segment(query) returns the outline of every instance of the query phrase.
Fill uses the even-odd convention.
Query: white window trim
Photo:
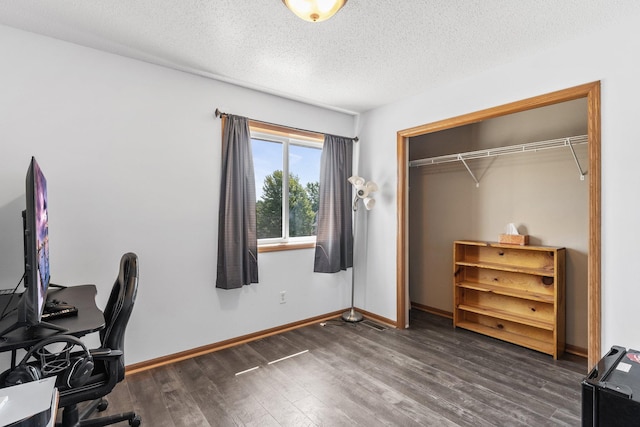
[[[289,169],[289,146],[292,145],[322,149],[324,144],[319,141],[315,141],[297,138],[292,136],[286,136],[257,131],[250,130],[250,138],[281,143],[283,144],[283,156],[282,160],[283,176],[283,186],[282,191],[283,205],[282,220],[283,228],[282,232],[284,237],[272,238],[258,239],[257,243],[259,248],[271,247],[274,248],[281,247],[285,249],[287,245],[297,246],[295,248],[305,247],[308,245],[315,245],[316,240],[316,236],[289,237],[289,187],[288,183]]]

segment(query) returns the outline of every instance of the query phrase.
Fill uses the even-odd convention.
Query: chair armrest
[[[119,357],[123,355],[123,353],[121,350],[117,350],[106,348],[99,348],[95,349],[91,349],[90,352],[91,356],[95,359],[106,359]]]

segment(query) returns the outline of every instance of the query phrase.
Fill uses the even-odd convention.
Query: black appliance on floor
[[[640,426],[640,351],[633,350],[618,346],[613,346],[609,351],[597,364],[582,382],[582,427],[601,426],[611,427],[620,426]]]

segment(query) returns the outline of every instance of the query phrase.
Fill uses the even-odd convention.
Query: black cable
[[[22,276],[17,284],[13,289],[11,293],[11,296],[5,305],[4,309],[0,315],[0,320],[4,319],[6,315],[8,315],[14,311],[15,311],[15,308],[9,312],[5,313],[7,309],[10,305],[16,293],[17,288],[18,288],[24,279],[26,275],[26,270],[25,272]]]

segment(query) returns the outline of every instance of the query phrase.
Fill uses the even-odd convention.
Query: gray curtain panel
[[[352,172],[352,159],[353,139],[325,135],[321,161],[319,192],[319,207],[317,219],[317,235],[315,253],[314,272],[329,273],[334,273],[352,266],[353,260],[352,210],[351,203],[352,190],[351,184],[347,181]]]
[[[248,120],[243,117],[228,115],[224,122],[221,182],[219,217],[217,274],[216,287],[226,289],[233,289],[258,282],[256,216],[256,192],[250,135]]]

